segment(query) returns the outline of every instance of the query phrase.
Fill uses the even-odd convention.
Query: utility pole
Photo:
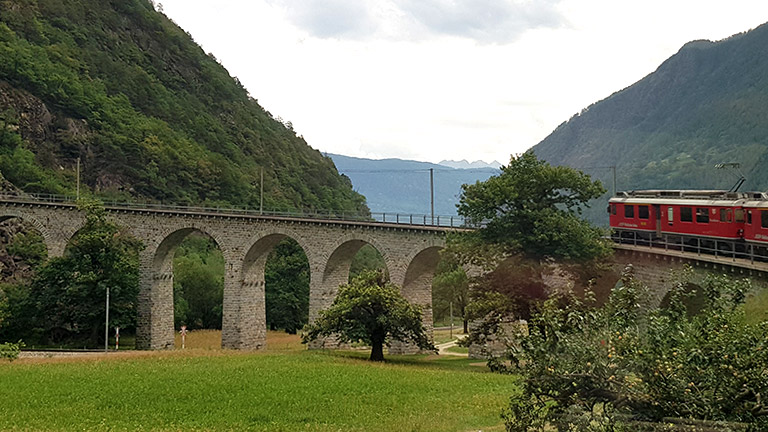
[[[259,214],[262,215],[263,213],[263,205],[264,185],[264,172],[263,167],[261,167],[260,174],[260,201]]]
[[[76,185],[76,199],[79,200],[80,196],[80,166],[81,158],[79,157],[77,158],[76,173],[76,178],[77,176]]]
[[[434,170],[435,169],[431,168],[429,169],[430,173],[430,186],[431,208],[431,222],[433,226],[435,221],[434,212]]]

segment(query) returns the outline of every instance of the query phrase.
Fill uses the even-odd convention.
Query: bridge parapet
[[[681,272],[686,264],[694,269],[695,279],[700,280],[708,273],[716,273],[735,278],[748,278],[758,285],[765,285],[768,280],[768,263],[739,258],[703,254],[695,252],[676,250],[666,250],[662,248],[616,244],[614,258],[614,271],[618,274],[625,265],[632,264],[635,276],[650,289],[649,307],[658,307],[675,281],[675,274]]]
[[[105,208],[112,211],[141,211],[158,213],[189,214],[229,217],[239,217],[260,218],[276,220],[310,220],[314,221],[358,223],[369,225],[377,224],[399,226],[409,226],[442,229],[456,229],[465,227],[466,221],[463,217],[456,215],[405,214],[389,212],[351,213],[328,210],[315,210],[291,212],[263,210],[244,207],[213,207],[191,206],[144,202],[114,201],[103,201]],[[0,202],[14,203],[18,205],[28,204],[33,205],[37,204],[71,206],[76,207],[77,200],[76,196],[43,194],[21,194],[2,192],[0,196]]]

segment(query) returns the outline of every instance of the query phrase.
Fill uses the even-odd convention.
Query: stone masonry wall
[[[315,319],[319,311],[329,306],[335,297],[339,285],[347,281],[351,260],[363,245],[370,244],[380,252],[386,263],[393,282],[403,287],[403,293],[409,300],[422,306],[425,312],[425,323],[431,331],[431,281],[437,262],[437,251],[443,247],[445,229],[440,228],[273,218],[254,216],[188,213],[165,210],[107,209],[110,218],[143,242],[145,247],[140,254],[140,291],[138,300],[137,347],[141,349],[166,349],[174,347],[172,255],[182,240],[193,231],[203,232],[215,240],[225,259],[225,276],[222,330],[222,344],[224,348],[249,350],[263,348],[266,342],[264,263],[273,247],[284,238],[291,237],[304,249],[310,265],[310,320]],[[50,256],[61,256],[67,243],[84,223],[84,215],[71,204],[0,202],[0,219],[15,217],[28,221],[42,234]]]

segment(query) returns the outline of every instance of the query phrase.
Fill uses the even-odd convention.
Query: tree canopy
[[[533,258],[555,258],[580,261],[607,255],[610,250],[602,239],[601,231],[580,217],[583,208],[588,206],[589,201],[602,195],[606,191],[599,181],[593,181],[587,174],[569,167],[553,166],[539,159],[530,151],[521,155],[511,157],[510,163],[502,168],[502,173],[485,181],[463,186],[458,212],[479,229],[475,232],[461,234],[457,239],[473,253],[478,253],[481,249],[494,251],[508,256],[518,254]],[[493,245],[496,249],[488,249],[486,245]]]
[[[86,223],[71,240],[63,257],[52,258],[40,265],[30,287],[15,287],[12,296],[16,301],[14,307],[15,312],[9,320],[9,327],[23,330],[25,339],[43,343],[80,342],[93,346],[101,341],[104,320],[106,290],[110,289],[110,327],[134,328],[136,319],[136,301],[139,288],[139,270],[138,253],[141,243],[134,238],[122,232],[119,226],[108,220],[103,208],[96,202],[80,202],[80,208],[86,212]]]
[[[434,346],[428,337],[422,321],[422,315],[420,307],[411,304],[401,295],[398,287],[390,283],[381,272],[368,271],[362,273],[348,284],[341,286],[335,300],[329,308],[320,312],[319,318],[307,327],[303,339],[305,343],[322,337],[337,336],[340,342],[362,342],[371,346],[370,361],[384,361],[383,345],[395,340],[414,344],[424,350],[434,350]]]

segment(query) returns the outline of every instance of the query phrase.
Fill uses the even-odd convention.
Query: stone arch
[[[322,285],[322,294],[325,300],[330,300],[322,307],[327,307],[333,300],[339,286],[348,282],[350,266],[355,256],[363,246],[369,245],[375,248],[381,255],[388,270],[391,265],[387,251],[375,240],[367,236],[361,236],[347,235],[338,240],[329,250],[331,251],[327,259],[324,264],[320,282]],[[312,313],[310,313],[310,319],[312,319]]]
[[[242,349],[259,349],[266,346],[266,334],[265,267],[268,257],[276,245],[287,238],[294,240],[309,258],[310,252],[304,238],[291,230],[280,227],[276,227],[262,232],[248,240],[242,261],[239,265],[238,276],[228,287],[225,283],[225,321],[223,325],[222,344],[223,348]]]
[[[388,270],[391,264],[388,258],[388,251],[375,239],[368,235],[357,233],[349,233],[339,237],[338,239],[323,250],[329,252],[321,255],[321,263],[312,272],[310,284],[310,298],[309,321],[313,322],[318,316],[320,311],[329,307],[335,299],[339,286],[348,282],[350,266],[354,257],[364,245],[371,245],[380,253]],[[329,339],[315,342],[309,345],[309,349],[326,348],[333,348],[338,345],[334,337]]]
[[[173,253],[182,241],[190,234],[194,232],[199,232],[213,239],[217,246],[222,249],[222,243],[216,234],[202,227],[192,226],[172,229],[168,232],[163,234],[162,238],[156,247],[148,247],[147,249],[152,251],[153,256],[151,266],[151,271],[156,272],[162,272],[172,268]]]
[[[0,217],[0,223],[4,222],[9,219],[16,218],[33,226],[36,231],[39,232],[42,237],[48,253],[49,257],[55,257],[63,255],[64,249],[66,242],[61,238],[59,238],[50,231],[47,226],[42,223],[36,218],[18,211],[5,209]]]
[[[155,240],[160,239],[148,245],[140,255],[141,274],[140,279],[140,292],[138,298],[138,316],[136,340],[136,349],[173,349],[174,341],[173,268],[173,253],[183,239],[193,232],[199,232],[208,236],[213,239],[219,249],[224,252],[219,236],[215,232],[194,224],[184,225],[169,228],[160,234]]]
[[[352,233],[342,236],[325,250],[331,251],[327,254],[323,264],[322,275],[322,283],[338,281],[336,287],[341,284],[346,283],[349,275],[349,268],[354,257],[361,248],[367,244],[376,249],[381,255],[387,267],[387,270],[391,270],[391,264],[388,249],[381,244],[372,236]]]
[[[407,267],[402,287],[403,294],[413,302],[414,300],[409,298],[409,294],[418,292],[424,287],[428,287],[430,292],[432,280],[440,258],[439,253],[443,246],[431,246],[417,252],[407,259]],[[431,303],[431,294],[430,296],[430,305]]]
[[[272,249],[281,241],[287,238],[294,240],[305,252],[309,258],[311,247],[306,242],[304,237],[293,231],[279,227],[275,227],[266,231],[260,233],[252,237],[246,244],[246,251],[242,265],[242,270],[243,280],[251,280],[257,275],[252,273],[259,270],[255,267],[262,263],[262,278],[263,276],[263,265]]]

